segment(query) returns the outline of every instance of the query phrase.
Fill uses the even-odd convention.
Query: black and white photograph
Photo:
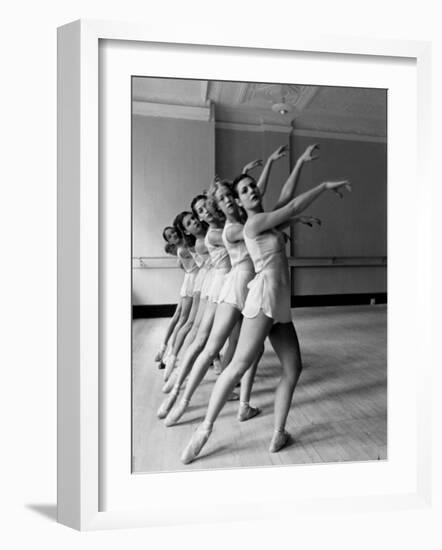
[[[132,473],[164,472],[384,460],[388,458],[387,433],[387,89],[321,86],[307,83],[236,82],[132,76],[132,90]]]

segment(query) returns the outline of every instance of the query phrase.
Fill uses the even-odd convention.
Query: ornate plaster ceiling
[[[214,117],[217,123],[250,124],[254,125],[267,124],[291,127],[297,129],[352,133],[369,136],[386,137],[387,98],[386,90],[336,87],[328,87],[294,84],[252,83],[144,78],[133,78],[133,100],[139,106],[144,107],[148,104],[155,108],[156,116],[171,116],[172,106],[176,106],[176,116],[191,116],[194,112],[199,119],[204,111],[207,117]],[[287,113],[281,114],[272,110],[272,106],[280,103],[287,105]],[[144,114],[152,114],[149,110]]]

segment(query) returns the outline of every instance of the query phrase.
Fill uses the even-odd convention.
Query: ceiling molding
[[[380,136],[374,136],[350,133],[300,129],[294,129],[290,126],[275,125],[262,123],[263,124],[256,124],[221,122],[215,122],[215,128],[219,129],[248,132],[277,132],[301,137],[332,139],[367,142],[382,143],[387,143],[387,138]]]
[[[236,122],[215,122],[215,128],[217,129],[234,130],[238,131],[259,132],[264,132],[268,131],[284,133],[285,134],[289,134],[292,130],[291,126],[287,126],[268,124],[252,124]]]
[[[262,122],[261,127],[264,132],[277,132],[282,133],[289,134],[291,133],[293,129],[291,125],[280,125],[268,123],[263,123]]]
[[[304,137],[345,140],[352,141],[374,142],[377,143],[387,143],[387,138],[382,136],[375,136],[351,133],[341,132],[322,131],[316,130],[298,129],[294,129],[292,135],[297,136]]]
[[[138,101],[132,101],[132,109],[133,115],[153,117],[174,118],[195,120],[206,121],[210,121],[213,110],[210,105],[202,107],[195,106],[163,104]]]

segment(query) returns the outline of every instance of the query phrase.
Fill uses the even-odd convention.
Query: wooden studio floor
[[[300,342],[304,368],[295,393],[287,424],[287,428],[294,440],[292,444],[278,453],[268,453],[268,447],[272,433],[274,391],[280,374],[279,363],[268,341],[255,380],[251,403],[261,408],[263,413],[249,421],[240,423],[236,419],[238,402],[228,402],[219,417],[209,441],[202,451],[199,459],[187,466],[182,465],[179,458],[192,433],[203,417],[211,390],[217,377],[211,368],[195,394],[189,409],[178,425],[168,428],[156,416],[156,412],[165,395],[161,392],[164,371],[159,371],[153,359],[170,319],[141,319],[133,321],[133,471],[139,473],[145,472],[331,462],[379,460],[387,458],[387,309],[384,305],[343,307],[303,308],[292,310]]]

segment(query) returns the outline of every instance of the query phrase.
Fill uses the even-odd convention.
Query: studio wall
[[[132,256],[133,260],[133,305],[166,304],[176,302],[182,280],[182,271],[176,267],[176,262],[165,254],[162,230],[166,225],[170,225],[179,212],[190,207],[190,199],[207,186],[214,174],[214,127],[212,121],[187,120],[161,117],[133,116],[132,132],[133,153],[132,162],[133,240]],[[139,258],[143,258],[141,267]]]
[[[320,144],[320,159],[303,165],[296,193],[302,192],[327,179],[350,179],[353,189],[342,201],[333,193],[324,194],[304,213],[321,218],[322,226],[311,228],[297,224],[292,231],[292,243],[288,245],[292,267],[292,295],[297,296],[363,293],[385,293],[387,289],[387,147],[385,142],[360,137],[300,131],[291,132],[270,126],[216,125],[212,122],[135,116],[133,126],[133,257],[144,257],[144,269],[133,269],[133,305],[175,304],[183,274],[172,258],[165,256],[161,228],[171,223],[176,213],[188,207],[191,198],[206,188],[215,173],[224,178],[232,178],[239,174],[244,165],[254,159],[265,159],[281,145],[288,145],[287,157],[274,163],[264,203],[269,208],[276,202],[282,186],[296,160],[310,143]],[[259,176],[260,168],[252,174]]]

